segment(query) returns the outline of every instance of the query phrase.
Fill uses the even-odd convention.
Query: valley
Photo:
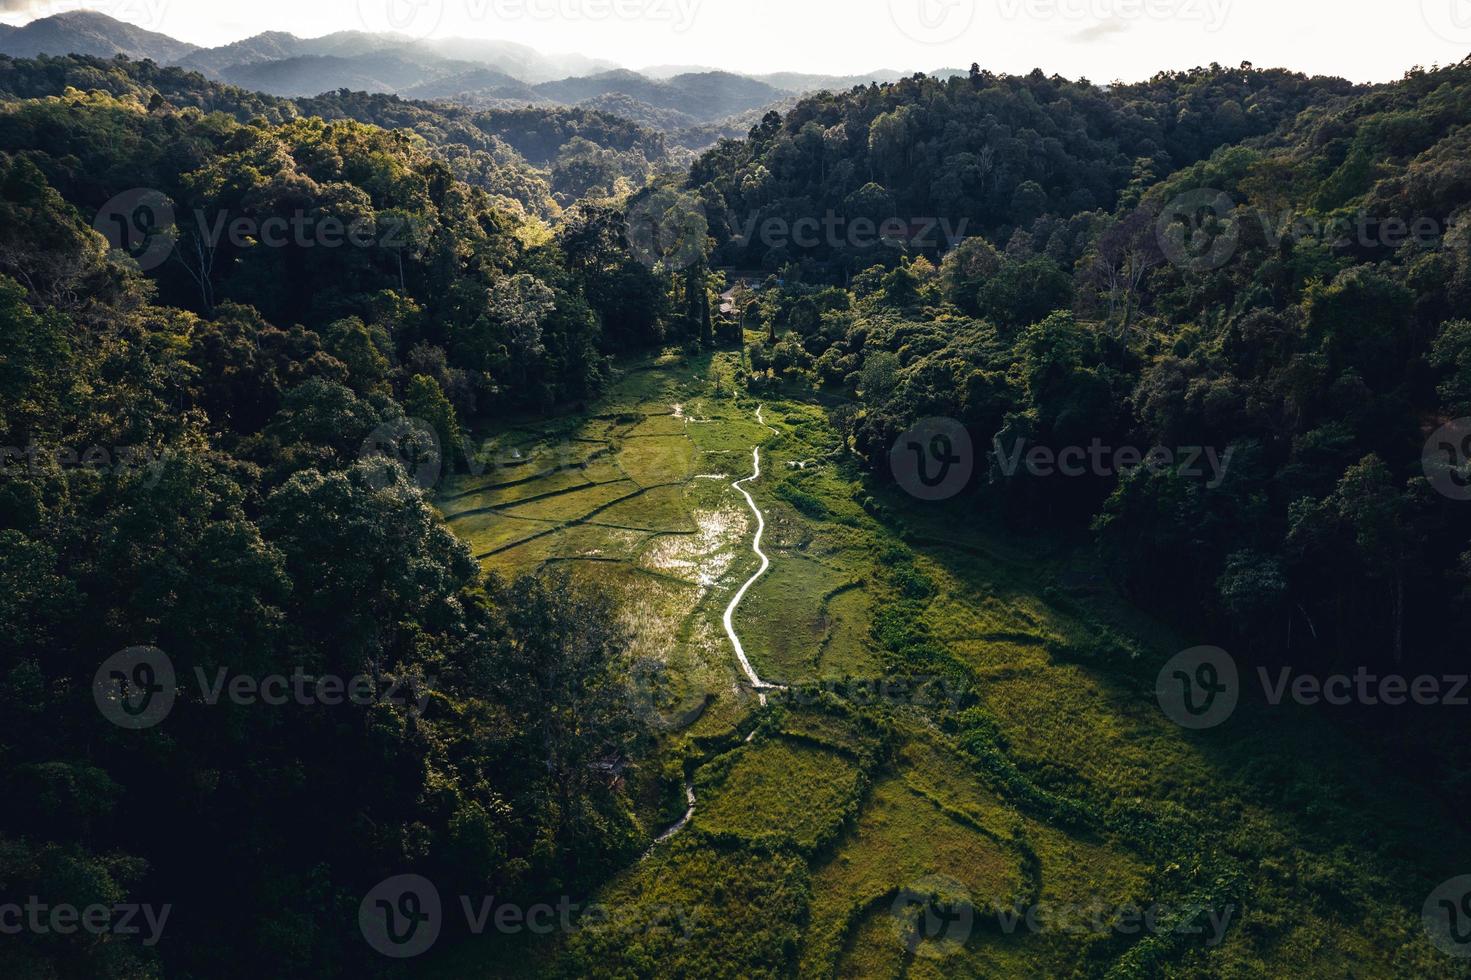
[[[525,35],[651,68],[483,37],[356,31],[379,6],[172,20],[194,44],[92,11],[11,13],[0,35],[0,607],[0,889],[58,911],[152,909],[155,933],[61,930],[0,900],[0,976],[138,978],[1068,978],[1471,977],[1471,765],[1461,647],[1471,603],[1471,59],[1420,66],[1443,49],[1405,40],[1393,78],[1359,64],[1341,76],[1217,59],[1172,68],[1149,43],[1105,83],[1059,31],[1025,69],[971,37],[937,48],[895,3],[858,13],[832,2],[821,17],[711,9],[685,43],[648,43],[635,19]],[[809,38],[889,39],[891,25],[917,45],[815,49]],[[845,75],[892,58],[970,69]]]
[[[436,975],[486,977],[600,969],[603,975],[644,975],[717,962],[730,974],[823,976],[1172,975],[1261,976],[1295,965],[1318,975],[1396,976],[1409,964],[1437,967],[1409,908],[1417,867],[1436,867],[1454,824],[1432,801],[1380,771],[1373,801],[1352,790],[1365,764],[1308,718],[1259,725],[1249,716],[1205,735],[1176,729],[1153,704],[1152,680],[1109,644],[1149,651],[1183,644],[1097,586],[1097,569],[1061,541],[1004,541],[972,523],[868,486],[836,440],[823,407],[804,399],[740,394],[737,354],[666,355],[624,367],[606,398],[580,416],[484,434],[481,477],[457,477],[440,501],[450,527],[467,540],[489,571],[508,575],[562,566],[615,592],[633,635],[630,670],[661,739],[657,757],[626,774],[652,847],[592,898],[606,913],[560,940],[473,939],[435,960]],[[1385,835],[1372,860],[1341,861],[1328,841],[1359,838],[1371,823]],[[1322,802],[1309,821],[1289,808],[1293,787],[1311,779]],[[1279,942],[1257,941],[1269,907],[1293,921]],[[1283,746],[1314,744],[1310,765]]]

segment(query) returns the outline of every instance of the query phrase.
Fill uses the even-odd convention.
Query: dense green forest
[[[406,859],[430,861],[474,887],[531,895],[596,881],[639,844],[620,794],[587,774],[586,753],[637,750],[639,733],[618,710],[616,661],[624,642],[600,599],[565,581],[488,582],[402,469],[363,458],[365,440],[410,418],[432,420],[449,459],[461,450],[460,418],[587,397],[607,373],[598,297],[553,241],[539,243],[483,190],[457,179],[422,140],[356,122],[300,117],[278,104],[201,84],[191,99],[230,114],[96,90],[8,103],[0,117],[3,183],[3,444],[14,447],[3,488],[4,648],[3,874],[7,891],[87,903],[192,894],[171,972],[208,976],[354,973],[367,952],[333,926],[342,903]],[[144,645],[168,651],[179,673],[284,669],[373,678],[372,705],[265,714],[179,703],[166,732],[145,740],[98,727],[90,677],[96,652]],[[139,185],[168,193],[180,218],[175,252],[148,277],[92,230],[93,217],[113,195]],[[159,968],[150,949],[52,938],[4,946],[5,975],[139,976]],[[188,214],[238,216],[364,223],[375,247],[268,247],[260,240],[210,242]],[[32,89],[56,64],[7,64],[13,84]],[[113,465],[76,465],[67,449],[104,446]],[[240,907],[278,908],[281,914],[242,918]],[[575,739],[557,713],[580,713]],[[153,69],[127,65],[143,86]],[[433,705],[417,703],[432,677]]]
[[[1446,641],[1465,615],[1471,514],[1431,487],[1421,456],[1432,430],[1465,414],[1470,256],[1466,231],[1471,179],[1465,160],[1471,66],[1412,71],[1401,83],[1364,93],[1334,81],[1219,66],[1102,91],[1052,78],[920,80],[811,101],[741,142],[710,151],[693,170],[692,190],[730,216],[830,208],[854,218],[855,196],[882,199],[867,215],[971,215],[982,230],[939,259],[889,246],[843,290],[830,287],[831,275],[863,263],[850,255],[761,257],[785,262],[788,284],[762,300],[766,317],[794,329],[750,352],[755,367],[853,397],[844,425],[854,447],[879,472],[897,435],[927,415],[961,420],[984,457],[973,498],[1020,529],[1065,525],[1088,530],[1137,598],[1177,617],[1201,620],[1266,660],[1438,668],[1461,662]],[[1223,479],[1135,466],[1131,472],[1064,481],[1001,470],[1018,441],[1027,446],[1209,447],[1229,463]],[[967,184],[963,164],[978,146],[996,150],[987,179]],[[873,175],[887,182],[842,194]]]
[[[1267,905],[1218,960],[1176,938],[1090,941],[1047,962],[1080,975],[1259,975],[1307,955],[1284,910],[1396,937],[1363,975],[1438,969],[1379,915],[1434,869],[1402,826],[1373,827],[1323,782],[1306,790],[1274,750],[1230,765],[1234,797],[1187,765],[1160,779],[1181,795],[1153,801],[1112,758],[1027,764],[975,690],[1007,678],[970,662],[940,628],[963,618],[941,587],[965,576],[911,550],[936,536],[933,512],[895,490],[890,449],[920,419],[949,417],[970,433],[976,470],[948,519],[999,528],[1026,547],[1094,556],[1127,600],[1183,635],[1212,638],[1248,664],[1438,672],[1464,663],[1450,645],[1471,610],[1471,515],[1422,460],[1430,433],[1471,410],[1471,65],[1412,71],[1388,86],[1221,65],[1108,87],[1042,75],[916,78],[809,97],[677,169],[663,136],[605,110],[472,110],[344,91],[296,101],[255,94],[151,63],[74,57],[0,61],[0,445],[7,448],[0,506],[0,892],[60,904],[171,903],[167,944],[41,932],[0,943],[0,972],[15,977],[374,976],[394,970],[358,933],[358,903],[378,883],[411,867],[454,894],[526,904],[597,893],[677,904],[698,888],[737,912],[698,921],[694,945],[591,929],[516,962],[544,976],[803,976],[863,941],[865,916],[903,895],[886,886],[838,909],[815,900],[822,881],[866,870],[830,857],[875,800],[905,835],[978,866],[996,850],[996,901],[1040,893],[1043,869],[1127,836],[1135,849],[1106,870],[1155,899]],[[466,531],[453,491],[488,464],[476,435],[500,423],[577,417],[561,446],[675,437],[645,411],[666,389],[620,402],[645,359],[706,402],[709,446],[749,465],[754,433],[782,438],[772,545],[796,554],[802,518],[861,545],[873,564],[809,589],[827,612],[864,595],[873,617],[846,639],[887,676],[940,677],[961,693],[918,723],[826,693],[788,709],[715,686],[686,738],[644,711],[638,632],[615,592],[539,561],[540,575],[502,575],[494,560],[520,543]],[[1165,658],[1120,621],[1063,600],[1018,573],[990,596],[984,637],[1120,679],[1121,700]],[[1426,797],[1463,813],[1471,786],[1454,716],[1398,713],[1356,719],[1321,745],[1373,744]],[[93,680],[108,655],[138,647],[167,653],[181,690],[165,724],[134,732],[99,715]],[[1006,469],[1018,439],[1026,446],[1201,447],[1220,467],[1136,466],[1067,480]],[[364,700],[263,710],[205,698],[206,678],[296,671],[370,680]],[[800,245],[745,230],[831,216],[845,222],[948,221],[956,242]],[[1252,835],[1272,808],[1300,808],[1356,835],[1274,855]],[[678,870],[650,880],[626,875],[697,790],[708,822],[665,851]],[[795,829],[748,831],[763,774],[790,776]],[[430,477],[367,450],[426,424],[438,449]],[[769,276],[737,324],[713,322],[730,265]],[[929,762],[932,785],[901,791],[882,774],[946,741],[965,763]],[[663,459],[639,458],[640,493],[665,488]],[[780,663],[780,625],[772,618],[752,652]],[[533,505],[567,492],[551,470],[527,497]],[[953,802],[969,779],[1006,805]],[[951,822],[904,821],[916,797]],[[123,249],[98,233],[122,219]],[[654,255],[635,226],[654,217]]]

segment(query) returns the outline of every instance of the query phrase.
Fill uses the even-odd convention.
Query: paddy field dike
[[[436,504],[486,568],[507,576],[559,567],[613,591],[633,636],[629,674],[659,738],[659,754],[628,771],[649,848],[592,897],[609,914],[564,934],[509,943],[488,937],[440,953],[430,970],[451,977],[1190,977],[1467,975],[1426,941],[1419,910],[1459,833],[1453,816],[1308,713],[1258,717],[1248,705],[1218,730],[1190,733],[1170,723],[1153,699],[1154,675],[1167,657],[1205,638],[1176,635],[1128,607],[1084,548],[1010,538],[957,505],[924,505],[866,476],[842,444],[823,402],[740,389],[738,352],[691,357],[673,353],[622,367],[611,391],[583,414],[476,433],[485,470],[447,482]],[[744,669],[724,622],[726,611],[752,671]]]

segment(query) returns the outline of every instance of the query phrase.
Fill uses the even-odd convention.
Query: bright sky
[[[1366,81],[1394,79],[1414,64],[1451,63],[1471,54],[1471,0],[0,0],[0,19],[16,23],[81,5],[196,44],[217,45],[271,29],[307,37],[348,29],[396,30],[418,36],[498,38],[557,52],[577,52],[636,68],[657,64],[703,65],[755,73],[784,70],[849,74],[887,67],[904,71],[967,66],[975,60],[991,70],[1019,73],[1035,68],[1099,82],[1145,78],[1160,69],[1251,62]]]

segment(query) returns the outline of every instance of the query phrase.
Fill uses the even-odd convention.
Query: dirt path
[[[753,474],[730,485],[744,497],[757,520],[757,530],[752,543],[752,550],[761,562],[760,567],[737,591],[724,613],[723,622],[724,628],[743,670],[757,693],[761,706],[767,705],[766,690],[786,690],[782,686],[762,680],[751,664],[733,624],[733,616],[748,591],[770,568],[770,559],[761,548],[765,527],[764,516],[753,498],[743,485],[758,480],[761,475],[760,445],[753,448]],[[655,839],[654,847],[676,835],[689,823],[695,813],[696,801],[692,783],[687,777],[685,786],[688,809],[681,819]],[[778,429],[766,424],[762,415],[762,407],[758,406],[756,417],[759,423],[778,435]],[[754,730],[746,741],[750,742],[755,736]]]
[[[757,520],[757,530],[751,547],[761,562],[760,568],[741,586],[724,613],[723,624],[744,672],[757,692],[760,702],[763,706],[767,703],[765,691],[783,689],[778,685],[763,681],[755,671],[746,654],[733,624],[733,615],[749,590],[770,568],[770,560],[761,548],[765,527],[764,516],[743,484],[757,481],[761,474],[760,446],[753,448],[754,471],[751,476],[733,483],[732,487],[742,494]],[[760,408],[756,416],[760,419]]]

